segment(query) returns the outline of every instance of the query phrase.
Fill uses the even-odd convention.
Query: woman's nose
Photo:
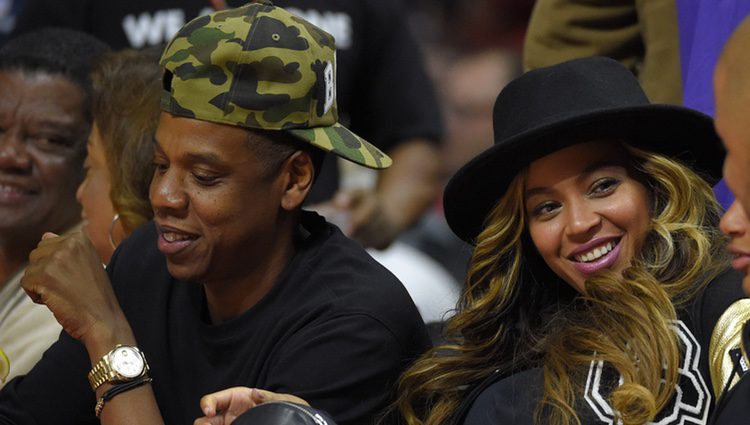
[[[585,237],[589,236],[591,232],[596,230],[601,223],[601,216],[585,201],[569,202],[566,209],[566,234],[570,237]]]

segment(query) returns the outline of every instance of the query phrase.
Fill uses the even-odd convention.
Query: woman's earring
[[[114,248],[118,247],[114,241],[113,234],[114,227],[116,223],[120,218],[119,213],[116,213],[113,218],[113,219],[109,228],[109,232],[108,237],[109,235],[109,241],[112,247]]]

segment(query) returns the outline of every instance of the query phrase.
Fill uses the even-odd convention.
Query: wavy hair
[[[586,281],[585,294],[578,294],[549,269],[536,251],[528,235],[523,195],[526,171],[519,173],[487,218],[471,260],[457,314],[449,322],[446,329],[446,345],[434,348],[425,354],[400,378],[397,405],[408,425],[436,425],[448,423],[470,389],[493,373],[508,375],[533,367],[542,367],[544,374],[544,393],[536,411],[536,422],[548,424],[580,424],[574,402],[581,393],[586,371],[592,361],[603,361],[621,373],[624,383],[612,392],[610,402],[625,425],[648,422],[667,404],[675,392],[681,349],[671,325],[677,316],[676,309],[687,302],[728,266],[724,235],[717,229],[722,210],[716,201],[710,186],[687,166],[665,156],[624,145],[630,156],[633,175],[649,189],[651,196],[651,221],[646,237],[631,265],[621,275],[611,272],[597,274]]]
[[[154,50],[125,50],[106,55],[96,65],[92,73],[93,87],[93,108],[94,122],[100,131],[104,153],[111,178],[110,198],[115,210],[119,215],[125,233],[129,235],[135,228],[148,221],[153,215],[148,196],[149,186],[153,172],[153,137],[159,120],[161,85],[161,69],[158,64],[158,52]]]

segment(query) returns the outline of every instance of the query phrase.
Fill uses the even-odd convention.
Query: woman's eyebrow
[[[623,167],[623,165],[614,160],[606,160],[598,161],[587,166],[576,177],[576,181],[579,182],[586,179],[591,174],[600,169],[610,167]],[[534,188],[527,189],[524,194],[526,199],[532,196],[546,194],[552,191],[547,187],[532,187]]]
[[[546,187],[536,187],[528,189],[527,189],[524,194],[526,199],[527,199],[533,196],[538,195],[545,194],[551,192],[551,189],[550,189]]]

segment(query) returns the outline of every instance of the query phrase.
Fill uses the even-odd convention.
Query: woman
[[[436,348],[422,358],[401,378],[399,407],[408,424],[611,423],[640,424],[654,420],[661,424],[706,423],[717,398],[726,392],[726,376],[709,372],[708,362],[722,361],[721,350],[709,350],[716,321],[741,295],[738,275],[728,271],[729,262],[718,227],[721,211],[708,184],[720,176],[723,152],[709,117],[683,108],[650,104],[632,75],[615,61],[592,57],[534,71],[511,83],[499,96],[494,111],[496,144],[461,169],[446,189],[446,215],[453,230],[466,241],[476,243],[463,299],[449,329],[454,344]],[[253,407],[252,391],[236,388],[203,397],[202,409],[211,423],[230,423],[241,407]]]
[[[494,111],[495,145],[467,164],[454,176],[445,191],[445,212],[452,229],[465,240],[476,244],[459,309],[448,329],[453,344],[435,348],[420,359],[401,379],[399,405],[408,424],[571,423],[705,423],[724,386],[708,373],[709,340],[719,315],[741,295],[739,276],[731,271],[718,225],[721,212],[709,186],[720,176],[723,151],[709,118],[685,108],[650,104],[630,72],[613,60],[590,57],[530,72],[508,85],[498,97]]]
[[[159,118],[160,72],[157,52],[127,50],[106,55],[96,66],[92,74],[93,86],[92,106],[94,122],[87,144],[87,157],[84,164],[86,175],[77,192],[77,197],[82,206],[83,230],[92,242],[103,262],[107,263],[117,245],[137,227],[149,220],[153,215],[148,199],[148,189],[153,170],[153,137]]]

